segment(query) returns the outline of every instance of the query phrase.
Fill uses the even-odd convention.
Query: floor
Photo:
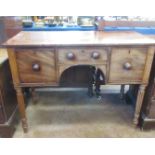
[[[155,130],[143,131],[133,126],[132,122],[134,110],[133,106],[125,103],[120,97],[118,89],[113,89],[112,95],[109,91],[102,89],[102,99],[98,100],[96,97],[88,98],[86,89],[77,89],[69,90],[71,89],[41,90],[37,90],[39,100],[37,104],[34,104],[30,99],[29,105],[27,109],[27,114],[29,126],[29,132],[26,134],[23,133],[20,123],[17,127],[17,129],[14,135],[14,138],[24,137],[39,138],[46,137],[44,138],[53,137],[64,137],[69,138],[71,137],[76,138],[85,137],[83,138],[100,137],[110,138],[123,137],[155,137]]]

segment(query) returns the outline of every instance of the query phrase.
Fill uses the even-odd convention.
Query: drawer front
[[[142,81],[145,65],[147,53],[147,48],[113,48],[112,51],[111,56],[110,73],[109,78],[109,82],[120,83],[139,83]]]
[[[54,50],[48,49],[16,49],[16,56],[18,69],[19,73],[19,77],[22,83],[41,83],[52,82],[56,81],[56,74],[55,59],[55,55]]]
[[[106,63],[107,59],[107,49],[102,47],[101,48],[97,47],[98,48],[92,47],[83,47],[75,48],[77,47],[72,48],[68,47],[70,48],[59,48],[58,51],[58,58],[59,64],[64,64],[62,65],[67,64],[65,65],[69,64],[73,65],[72,64],[78,65],[76,64],[102,64]]]

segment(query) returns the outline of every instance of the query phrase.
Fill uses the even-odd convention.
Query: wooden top
[[[97,46],[104,45],[151,45],[155,45],[155,39],[149,37],[138,33],[129,31],[130,32],[122,32],[118,31],[113,32],[95,31],[49,31],[51,32],[40,31],[36,32],[32,31],[22,31],[15,36],[13,37],[3,44],[4,47],[8,47],[25,46],[44,46],[42,47],[51,46],[72,46],[81,45],[79,46],[86,45],[99,45]]]

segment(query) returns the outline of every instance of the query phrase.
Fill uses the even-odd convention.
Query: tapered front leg
[[[138,92],[136,104],[135,110],[134,119],[133,121],[135,125],[138,125],[138,122],[139,118],[142,105],[145,92],[146,85],[140,85]]]
[[[24,133],[27,133],[28,131],[28,127],[26,115],[25,108],[25,104],[24,97],[22,89],[23,88],[17,87],[16,90],[18,105],[18,106],[20,114],[22,125],[22,126]]]

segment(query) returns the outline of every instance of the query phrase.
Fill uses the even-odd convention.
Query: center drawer
[[[33,49],[15,49],[16,55],[16,59],[19,75],[20,81],[24,83],[46,83],[55,82],[56,80],[56,73],[55,58],[55,54],[54,50],[45,48],[41,48],[35,49],[35,48]]]
[[[58,60],[59,64],[64,64],[62,65],[67,64],[65,65],[72,64],[76,64],[74,65],[83,64],[102,64],[106,63],[107,59],[107,49],[103,47],[73,47],[74,48],[70,47],[65,47],[67,48],[59,48],[58,51]]]

